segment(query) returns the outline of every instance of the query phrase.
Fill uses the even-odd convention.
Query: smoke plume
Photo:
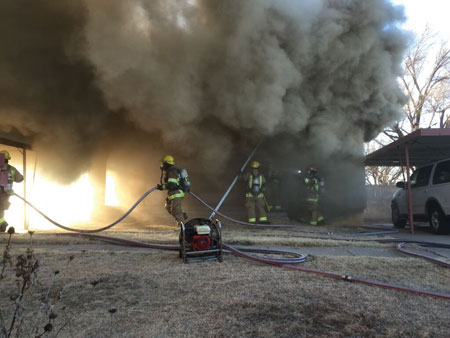
[[[0,56],[0,130],[28,136],[37,148],[45,150],[49,171],[70,180],[87,168],[92,152],[132,136],[136,128],[148,134],[155,148],[193,160],[201,167],[225,168],[242,147],[266,136],[273,143],[283,140],[273,156],[308,154],[319,162],[331,158],[362,158],[362,142],[369,140],[396,118],[405,99],[395,79],[401,72],[401,58],[407,42],[405,35],[397,26],[403,19],[403,10],[386,0],[232,0],[222,1],[200,0],[70,0],[46,1],[4,0],[0,6],[0,38],[2,52]]]
[[[395,22],[402,19],[402,13],[384,0],[361,1],[357,0],[300,1],[286,0],[215,1],[139,0],[125,2],[118,0],[96,0],[86,2],[89,14],[86,35],[88,43],[87,56],[96,67],[98,83],[112,109],[125,108],[130,119],[149,132],[159,131],[165,142],[192,144],[184,150],[195,152],[204,141],[211,139],[210,145],[219,139],[226,145],[227,131],[252,132],[262,135],[292,134],[307,133],[306,143],[326,157],[335,153],[360,153],[362,140],[368,140],[395,117],[402,105],[404,98],[396,82],[396,75],[400,74],[400,63],[405,42],[403,34],[395,27]],[[224,130],[224,135],[211,130],[211,124]]]

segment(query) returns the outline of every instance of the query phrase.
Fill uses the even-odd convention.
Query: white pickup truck
[[[413,172],[411,177],[412,207],[414,220],[421,221],[429,221],[432,232],[441,234],[450,231],[450,159],[445,159],[422,167]],[[407,196],[406,198],[405,182],[398,182],[397,187],[402,188],[394,194],[391,204],[393,226],[399,228],[404,227],[408,219]]]

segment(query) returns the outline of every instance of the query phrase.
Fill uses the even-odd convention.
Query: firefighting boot
[[[0,220],[0,233],[5,232],[8,225],[8,224],[3,218],[1,219]]]

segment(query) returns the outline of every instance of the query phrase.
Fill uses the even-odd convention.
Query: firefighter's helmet
[[[8,151],[4,150],[3,150],[1,151],[0,152],[1,153],[3,153],[5,157],[5,160],[10,160],[11,158],[11,157]]]
[[[317,172],[317,168],[315,164],[310,164],[308,167],[308,174],[318,173]]]
[[[175,165],[174,157],[170,155],[165,155],[162,159],[162,164],[163,164],[167,163],[165,164]]]
[[[251,168],[254,169],[258,169],[260,165],[261,164],[257,161],[252,161],[250,165]]]

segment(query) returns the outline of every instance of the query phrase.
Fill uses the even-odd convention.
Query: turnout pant
[[[270,207],[270,211],[280,211],[282,210],[280,188],[278,184],[274,183],[270,183],[267,187],[265,194],[267,198]]]
[[[317,225],[319,221],[320,222],[323,221],[323,217],[319,214],[319,202],[314,202],[308,201],[308,210],[309,210],[311,215],[310,224],[313,225]]]
[[[179,223],[183,222],[185,218],[184,213],[182,209],[182,203],[183,197],[176,197],[178,198],[171,199],[167,198],[165,207],[166,209],[176,220]]]
[[[10,204],[9,200],[9,196],[5,195],[4,195],[0,197],[0,232],[2,232],[6,231],[7,224],[5,218],[4,220],[4,215],[5,211],[9,209]]]
[[[247,209],[248,217],[248,222],[251,223],[256,223],[256,221],[261,222],[267,222],[268,220],[265,210],[265,206],[264,197],[246,197],[246,200],[245,205]]]

